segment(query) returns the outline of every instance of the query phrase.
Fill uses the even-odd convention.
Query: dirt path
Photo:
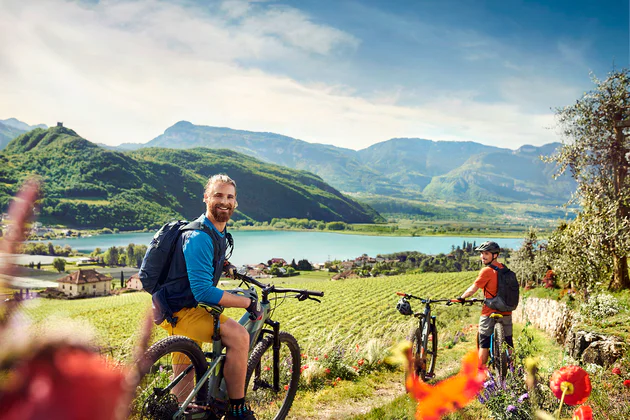
[[[371,395],[358,399],[339,398],[341,399],[323,401],[316,403],[312,414],[301,413],[295,416],[288,415],[290,419],[319,420],[336,420],[347,419],[357,415],[367,413],[373,409],[386,404],[405,393],[404,386],[402,379],[402,373],[399,373],[378,384],[373,390]]]

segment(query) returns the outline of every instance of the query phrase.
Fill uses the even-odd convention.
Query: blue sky
[[[0,0],[0,84],[4,96],[0,106],[0,119],[15,117],[30,124],[63,122],[89,140],[110,144],[150,141],[180,119],[197,124],[279,133],[307,141],[358,149],[395,137],[416,137],[437,140],[466,140],[515,149],[524,144],[540,145],[561,139],[554,128],[553,108],[571,104],[593,86],[588,72],[603,78],[614,64],[619,68],[629,66],[628,1],[444,1],[312,0],[279,2],[234,0],[210,1],[109,0],[105,1]]]

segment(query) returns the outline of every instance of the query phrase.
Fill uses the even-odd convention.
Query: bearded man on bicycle
[[[228,175],[218,174],[211,177],[206,184],[203,201],[206,205],[206,212],[197,219],[204,227],[200,230],[188,230],[183,232],[178,240],[167,280],[162,287],[153,295],[154,311],[161,312],[163,321],[159,325],[171,335],[182,335],[191,339],[201,346],[202,342],[213,342],[214,317],[201,305],[205,304],[246,309],[254,319],[260,319],[262,312],[260,303],[246,297],[224,292],[216,286],[224,268],[226,249],[227,223],[237,206],[236,195],[236,184]],[[245,328],[236,321],[220,314],[220,334],[222,342],[226,348],[224,375],[228,394],[230,401],[225,419],[230,420],[242,419],[255,420],[253,413],[245,403],[245,385],[249,346],[249,335]],[[174,394],[187,393],[192,389],[192,380],[181,385],[189,389],[173,390]],[[188,361],[174,362],[179,372],[183,371]]]
[[[489,299],[495,297],[498,291],[498,275],[497,270],[504,267],[497,259],[501,250],[498,244],[492,241],[488,241],[475,248],[475,252],[479,252],[481,261],[485,266],[480,271],[477,278],[474,282],[461,296],[458,300],[462,300],[473,296],[479,289],[483,289],[485,298]],[[489,356],[490,338],[493,332],[495,323],[499,322],[503,324],[505,333],[505,342],[513,349],[513,341],[512,312],[501,312],[490,308],[484,304],[481,313],[479,324],[479,359],[482,364],[487,364]],[[503,315],[501,318],[491,318],[490,315],[496,313]]]

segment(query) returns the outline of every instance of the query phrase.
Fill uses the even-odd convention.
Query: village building
[[[354,265],[354,262],[352,261],[342,261],[341,264],[342,270],[346,271],[352,269]]]
[[[138,273],[134,273],[129,279],[127,279],[125,284],[126,288],[131,289],[139,290],[143,290],[143,287]]]
[[[110,294],[112,277],[99,273],[93,269],[80,269],[56,281],[59,282],[58,289],[66,295],[71,297],[90,296],[101,296]]]
[[[269,261],[270,263],[270,265],[277,264],[283,266],[287,265],[287,262],[282,258],[273,258]]]

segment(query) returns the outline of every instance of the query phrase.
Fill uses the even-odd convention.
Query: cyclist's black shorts
[[[490,348],[490,336],[483,335],[479,335],[479,347],[482,348]],[[505,338],[505,342],[511,347],[513,347],[513,337],[511,336],[506,336]]]

